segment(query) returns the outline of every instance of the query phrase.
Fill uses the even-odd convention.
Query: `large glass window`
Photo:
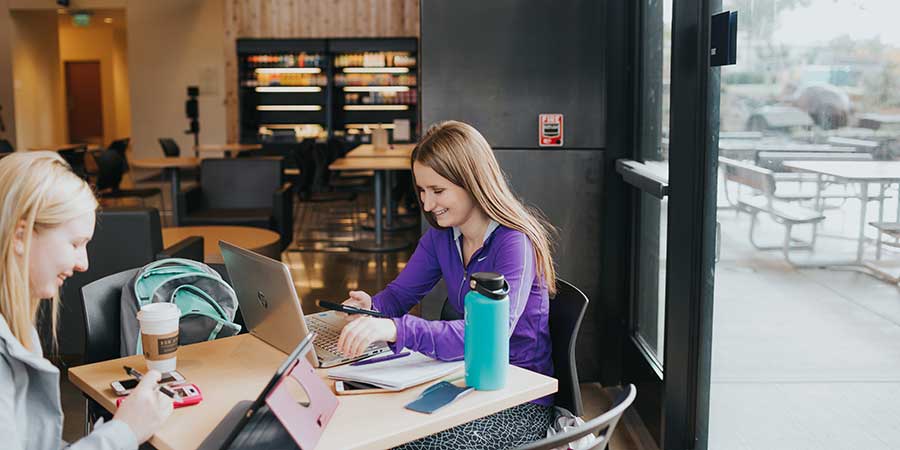
[[[898,200],[900,137],[900,4],[890,0],[724,0],[723,9],[739,11],[738,65],[721,68],[718,220],[721,226],[721,256],[716,268],[708,449],[900,449],[900,434],[896,425],[900,392],[900,291],[896,288],[900,257]]]

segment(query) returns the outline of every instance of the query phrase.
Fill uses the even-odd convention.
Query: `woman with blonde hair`
[[[73,173],[69,165],[57,154],[50,152],[17,152],[0,159],[0,357],[0,433],[3,437],[3,448],[21,450],[61,448],[66,444],[61,440],[63,419],[60,401],[59,370],[44,358],[35,327],[37,313],[43,300],[51,302],[54,337],[58,304],[58,290],[68,276],[88,269],[86,246],[93,234],[98,203],[88,184]],[[92,433],[67,447],[74,450],[91,449],[135,449],[159,428],[172,411],[172,401],[156,391],[155,384],[161,376],[158,372],[150,371],[109,422],[97,424]]]
[[[406,313],[442,278],[446,281],[449,304],[462,318],[469,277],[474,272],[495,272],[504,275],[509,284],[510,314],[509,363],[547,375],[552,375],[551,348],[548,323],[550,295],[555,293],[556,276],[551,251],[552,227],[535,211],[522,204],[511,191],[489,144],[476,129],[465,123],[449,121],[431,127],[414,150],[411,159],[413,178],[421,206],[431,227],[423,236],[403,271],[384,290],[372,297],[361,291],[351,291],[344,304],[381,311],[391,319],[354,316],[342,331],[338,345],[343,353],[356,357],[374,341],[387,341],[395,352],[408,348],[442,360],[459,360],[464,354],[464,320],[428,321]],[[516,446],[545,437],[552,415],[552,396],[548,396],[407,444],[403,448],[504,448]]]

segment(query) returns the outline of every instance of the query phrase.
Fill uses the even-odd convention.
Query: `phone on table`
[[[183,382],[173,382],[172,384],[168,384],[167,387],[176,394],[176,397],[173,401],[173,408],[179,408],[184,406],[188,406],[200,403],[203,399],[202,393],[197,386],[191,383]],[[127,397],[127,395],[118,397],[116,401],[117,409]]]
[[[348,395],[361,394],[380,393],[389,392],[388,390],[371,384],[354,381],[339,380],[335,382],[335,390],[338,395]]]
[[[126,379],[112,382],[111,385],[117,396],[124,396],[129,394],[131,390],[137,386],[139,382],[135,378]],[[184,376],[177,371],[171,371],[163,374],[158,384],[181,383],[185,381]]]

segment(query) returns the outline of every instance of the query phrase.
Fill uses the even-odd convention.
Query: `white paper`
[[[382,362],[357,366],[344,366],[329,370],[328,374],[329,378],[350,381],[357,381],[372,384],[390,390],[400,390],[451,374],[463,367],[464,361],[447,362],[436,360],[414,351],[411,355]]]

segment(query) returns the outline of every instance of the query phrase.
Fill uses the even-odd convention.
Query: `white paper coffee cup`
[[[176,364],[179,334],[179,325],[180,311],[177,305],[170,303],[153,303],[142,307],[137,316],[140,326],[143,351],[148,369],[163,373],[176,370]]]

